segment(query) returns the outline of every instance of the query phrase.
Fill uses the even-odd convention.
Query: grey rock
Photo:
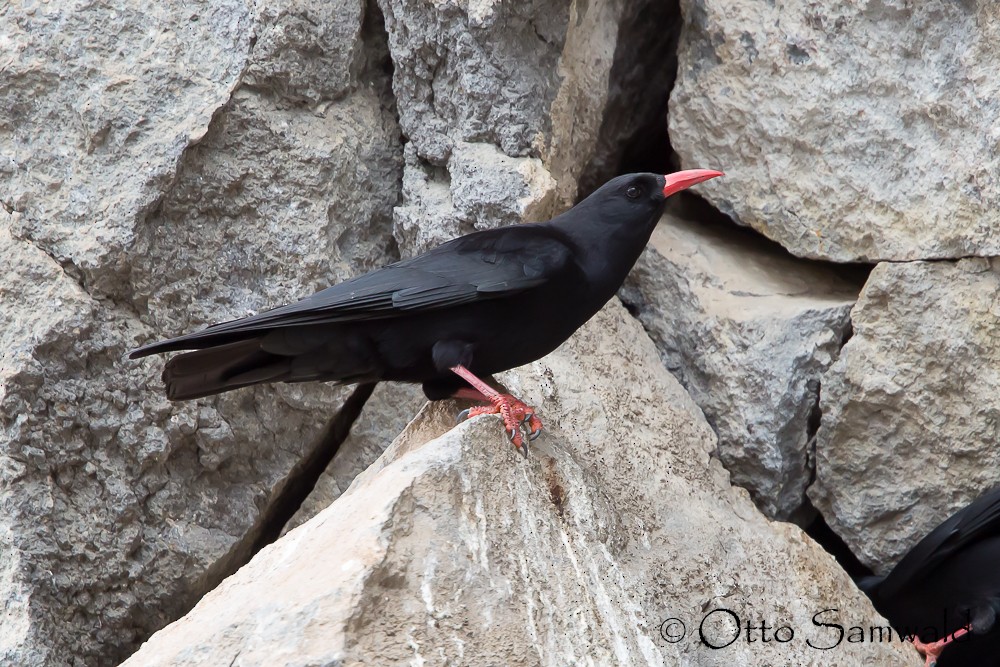
[[[5,171],[3,201],[7,208],[24,212],[15,223],[15,235],[35,243],[99,294],[126,280],[128,252],[138,223],[174,180],[183,150],[202,138],[214,113],[224,105],[238,84],[249,57],[254,16],[247,1],[224,0],[209,7],[178,4],[151,11],[143,4],[125,1],[95,3],[85,11],[22,5],[5,13],[0,38],[9,56],[0,85],[0,159]]]
[[[353,425],[347,437],[340,445],[332,461],[316,482],[314,489],[283,529],[283,534],[301,525],[330,505],[346,491],[357,476],[375,462],[393,440],[417,414],[427,400],[419,386],[399,383],[380,383]]]
[[[826,267],[795,259],[776,246],[698,219],[665,215],[622,293],[656,343],[666,367],[682,382],[719,436],[718,454],[735,483],[747,489],[765,515],[787,520],[801,507],[812,472],[809,457],[810,419],[819,399],[820,377],[831,366],[850,327],[849,313],[859,289]]]
[[[190,403],[170,404],[162,397],[160,358],[128,363],[124,353],[138,344],[290,300],[396,257],[391,212],[398,199],[402,162],[399,128],[384,98],[389,76],[366,68],[388,49],[362,31],[360,10],[322,13],[307,2],[258,15],[245,3],[144,5],[123,1],[90,5],[86,12],[50,5],[8,11],[0,29],[0,42],[15,45],[0,80],[0,153],[6,174],[0,232],[0,536],[0,595],[9,614],[0,628],[0,663],[22,665],[107,665],[124,658],[148,635],[191,607],[202,594],[248,558],[273,500],[347,392],[323,385],[257,387]],[[280,27],[297,15],[320,20],[308,49],[298,49],[299,33]],[[265,36],[266,50],[251,50],[253,34]]]
[[[830,525],[866,565],[884,573],[913,545],[949,515],[1000,482],[1000,404],[994,388],[1000,383],[1000,312],[996,296],[1000,287],[1000,266],[996,260],[968,259],[954,262],[881,263],[875,268],[852,314],[855,333],[823,381],[821,404],[823,415],[816,448],[817,476],[809,494]]]
[[[365,0],[279,0],[261,5],[258,10],[260,25],[251,60],[243,78],[243,84],[257,89],[264,88],[280,93],[280,97],[300,103],[313,103],[335,99],[349,93],[355,87],[357,78],[364,75],[363,43],[357,38],[365,7]]]
[[[601,163],[609,149],[596,147],[606,111],[615,102],[608,79],[614,60],[625,4],[616,1],[499,3],[447,0],[430,5],[412,0],[379,0],[385,16],[394,69],[392,86],[398,100],[401,129],[408,140],[402,204],[396,210],[396,238],[404,255],[413,254],[473,229],[543,218],[575,203],[580,175],[593,160]],[[509,205],[528,196],[528,202]],[[486,190],[467,191],[472,185]]]
[[[1000,58],[996,48],[1000,34],[996,3],[986,1],[909,3],[903,0],[863,0],[841,3],[685,0],[681,3],[684,19],[677,84],[670,100],[670,136],[685,166],[722,168],[728,176],[705,184],[700,191],[721,210],[782,244],[796,255],[840,261],[910,260],[1000,254],[997,211],[1000,207],[1000,158],[990,149],[1000,129],[1000,108],[993,102],[1000,88],[994,73]]]
[[[459,143],[454,147],[447,169],[431,167],[416,160],[409,143],[403,182],[403,203],[394,210],[395,238],[405,255],[418,254],[455,237],[478,230],[525,222],[547,219],[552,209],[556,184],[538,158],[510,158],[491,144],[473,144]]]
[[[449,412],[431,405],[357,482],[330,507],[271,546],[205,598],[189,615],[158,633],[124,664],[128,667],[216,665],[237,661],[239,665],[368,664],[375,655],[381,663],[696,665],[766,664],[828,664],[831,658],[809,646],[838,636],[819,634],[811,619],[822,609],[837,608],[836,618],[859,626],[886,625],[830,557],[791,524],[769,523],[709,456],[715,437],[696,406],[658,361],[656,350],[640,326],[613,303],[551,356],[503,376],[506,383],[538,407],[548,426],[527,462],[512,450],[494,417],[479,417],[451,430]],[[737,642],[723,652],[698,642],[700,620],[719,607],[795,629],[794,643]],[[845,644],[839,645],[836,664],[918,665],[917,654],[903,643]],[[734,629],[718,612],[702,628],[709,641],[726,642]],[[671,618],[685,622],[688,636],[673,644],[663,638],[681,629]]]
[[[414,145],[418,156],[436,166],[444,166],[456,141],[493,143],[510,156],[528,156],[538,135],[550,132],[549,108],[559,89],[558,65],[567,29],[569,3],[563,0],[555,4],[535,0],[526,3],[468,2],[449,0],[431,5],[415,0],[379,0],[389,36],[389,45],[395,67],[393,87],[399,104],[401,129]]]

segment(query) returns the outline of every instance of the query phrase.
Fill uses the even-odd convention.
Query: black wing
[[[474,233],[448,242],[422,255],[399,262],[328,288],[302,300],[252,316],[214,325],[195,333],[141,347],[129,354],[130,358],[137,358],[160,352],[198,348],[245,338],[249,335],[280,327],[390,318],[407,314],[508,296],[543,284],[571,261],[571,248],[555,232],[541,224],[527,224]]]
[[[879,587],[879,595],[893,596],[914,581],[927,575],[957,552],[983,539],[1000,534],[1000,486],[982,496],[947,519],[910,550],[882,582]]]

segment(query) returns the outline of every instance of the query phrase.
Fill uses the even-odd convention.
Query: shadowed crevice
[[[676,170],[677,159],[671,146],[667,130],[667,106],[677,73],[677,47],[682,23],[679,2],[675,0],[628,0],[623,9],[617,37],[616,48],[608,82],[608,100],[593,155],[578,179],[577,201],[583,199],[608,180],[623,173],[642,172],[665,173]]]
[[[811,505],[810,501],[806,499],[804,507],[812,512],[813,518],[804,528],[807,535],[811,538],[833,557],[845,572],[855,581],[874,573],[856,557],[845,542],[840,538],[826,522],[822,515]]]
[[[285,527],[314,489],[317,482],[332,461],[342,444],[347,438],[353,425],[375,389],[376,383],[366,383],[358,386],[336,414],[328,423],[313,449],[291,469],[282,490],[276,495],[262,514],[260,530],[246,557],[233,568],[233,573],[245,564],[261,549],[277,539]]]

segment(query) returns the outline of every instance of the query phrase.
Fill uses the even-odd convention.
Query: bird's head
[[[626,220],[648,220],[652,218],[658,219],[666,198],[694,185],[722,175],[722,172],[704,169],[691,169],[664,175],[645,173],[628,174],[614,178],[599,189],[590,197],[600,204],[601,216],[615,221]]]

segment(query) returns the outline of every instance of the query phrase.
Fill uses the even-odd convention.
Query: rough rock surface
[[[455,237],[478,230],[525,222],[546,220],[551,216],[556,183],[538,158],[510,158],[490,143],[473,144],[461,143],[454,147],[446,170],[422,164],[416,159],[412,144],[406,145],[406,164],[403,182],[403,203],[394,210],[394,235],[403,254],[409,256],[418,254]]]
[[[823,381],[821,406],[823,413],[816,450],[817,479],[809,494],[828,522],[863,562],[883,573],[913,545],[950,514],[1000,482],[1000,404],[995,389],[1000,383],[1000,303],[1000,265],[997,260],[968,259],[955,262],[884,263],[876,266],[853,311],[855,333]]]
[[[398,100],[401,130],[408,139],[402,205],[396,209],[396,237],[405,255],[475,229],[544,218],[574,203],[581,174],[593,159],[603,163],[610,149],[597,146],[606,110],[615,103],[623,104],[608,81],[620,37],[627,39],[630,33],[618,30],[630,21],[623,14],[625,3],[609,0],[582,3],[565,0],[511,3],[447,0],[430,4],[413,0],[379,0],[385,16],[393,62],[393,88]],[[469,188],[488,185],[488,192],[469,195]]]
[[[336,410],[345,390],[322,386],[261,387],[176,406],[164,400],[158,377],[162,361],[126,362],[123,354],[136,344],[281,302],[395,257],[391,212],[398,197],[403,154],[383,66],[386,38],[362,29],[362,3],[286,2],[258,11],[253,2],[152,5],[124,1],[91,3],[84,12],[68,4],[0,8],[0,44],[5,44],[0,83],[0,170],[2,174],[0,352],[0,595],[7,611],[0,629],[0,664],[32,665],[113,665],[150,633],[179,615],[246,558],[286,477]]]
[[[314,489],[282,531],[286,532],[304,523],[327,507],[344,493],[356,477],[376,461],[390,443],[418,413],[420,409],[427,401],[419,385],[396,383],[380,383],[351,428],[348,436],[339,447],[335,456],[323,474],[316,482]]]
[[[1000,131],[1000,108],[994,103],[1000,88],[995,72],[1000,60],[998,6],[986,0],[958,2],[891,0],[859,0],[831,3],[791,0],[779,3],[750,0],[682,0],[684,20],[677,83],[670,100],[670,136],[684,166],[721,167],[728,173],[702,189],[717,207],[782,244],[796,255],[845,261],[903,260],[1000,254],[997,212],[1000,208],[1000,158],[992,148]]]
[[[365,664],[374,656],[383,664],[675,664],[706,665],[760,664],[917,665],[916,652],[901,643],[847,644],[825,652],[807,644],[830,646],[838,632],[811,624],[815,613],[832,607],[846,624],[885,625],[830,557],[792,525],[769,523],[709,456],[715,438],[699,410],[659,362],[655,349],[640,326],[614,303],[551,356],[504,377],[509,386],[537,405],[548,426],[527,463],[506,443],[495,417],[478,417],[433,440],[450,425],[450,411],[430,407],[334,505],[271,546],[205,598],[189,615],[154,636],[125,666]],[[698,623],[714,608],[730,608],[748,622],[791,626],[795,637],[787,644],[739,641],[714,651],[698,642]],[[716,644],[729,640],[734,627],[718,613],[704,622],[705,637]],[[680,628],[670,618],[685,621],[688,635],[676,644],[663,639]]]
[[[719,436],[719,456],[735,483],[749,490],[757,505],[770,517],[787,519],[802,505],[812,472],[809,460],[810,420],[819,400],[820,378],[833,362],[850,327],[850,312],[859,288],[840,277],[829,268],[795,259],[773,245],[696,218],[665,215],[622,293],[656,343],[666,367],[682,382]]]

